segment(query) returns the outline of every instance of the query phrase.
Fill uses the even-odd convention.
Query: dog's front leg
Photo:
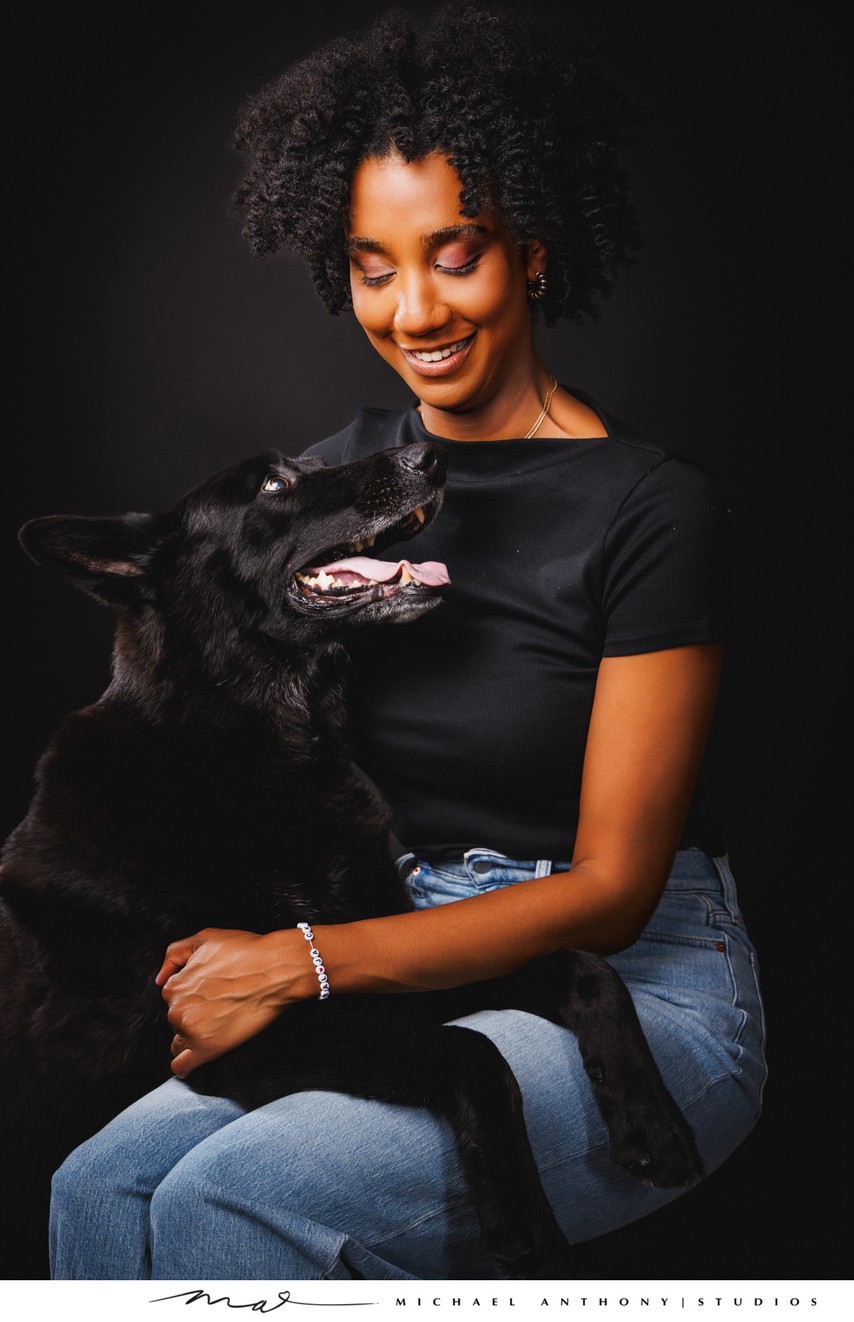
[[[641,1181],[661,1187],[689,1187],[703,1177],[703,1167],[692,1130],[663,1081],[624,981],[603,957],[574,950],[558,950],[535,961],[507,979],[501,979],[502,1004],[529,1011],[570,1028],[577,1038],[583,1062],[601,1113],[609,1129],[611,1158]]]

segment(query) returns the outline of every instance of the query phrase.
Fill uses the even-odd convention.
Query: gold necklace
[[[548,389],[545,398],[542,410],[531,428],[525,435],[523,439],[528,439],[534,436],[548,414],[551,401],[557,385],[556,380],[554,376],[550,376]]]

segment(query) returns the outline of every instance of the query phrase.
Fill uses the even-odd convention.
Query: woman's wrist
[[[268,937],[273,955],[272,975],[275,981],[275,993],[280,999],[282,1008],[297,1001],[316,998],[319,994],[319,984],[314,964],[309,953],[309,944],[304,938],[302,931],[295,926],[270,933]]]
[[[416,911],[379,918],[361,919],[339,924],[312,924],[313,944],[320,953],[328,979],[331,998],[341,994],[405,992],[457,985],[466,980],[455,971],[450,976],[439,974],[429,959],[423,960],[418,933],[423,926],[424,913]],[[317,996],[320,990],[316,979],[309,994]]]
[[[314,942],[314,934],[310,925],[303,920],[296,925],[301,932],[303,937],[309,944],[308,952],[313,964],[319,987],[319,999],[323,1000],[328,999],[330,992],[328,975],[324,966],[322,958]]]

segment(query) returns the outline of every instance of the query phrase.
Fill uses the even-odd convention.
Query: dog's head
[[[353,623],[412,619],[437,603],[439,587],[449,582],[444,565],[401,560],[399,546],[428,526],[440,508],[446,461],[441,446],[425,442],[379,453],[346,465],[327,467],[321,459],[295,460],[273,451],[222,470],[186,494],[166,514],[127,514],[113,518],[58,515],[32,519],[18,533],[23,547],[36,562],[53,569],[106,604],[153,609],[161,619],[180,629],[188,639],[256,632],[271,640],[304,645],[333,640]],[[397,547],[392,559],[381,559],[384,548]]]

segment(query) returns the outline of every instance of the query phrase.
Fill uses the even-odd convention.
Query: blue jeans
[[[196,1095],[186,1084],[173,1079],[130,1107],[69,1157],[54,1177],[50,1227],[53,1279],[274,1280],[349,1279],[491,1279],[497,1268],[478,1248],[477,1226],[462,1185],[449,1126],[426,1111],[324,1092],[295,1094],[246,1114],[232,1101]],[[765,1075],[762,1013],[755,954],[743,926],[727,861],[689,849],[679,853],[661,903],[636,944],[610,959],[630,987],[638,1013],[666,1083],[694,1129],[708,1173],[712,1171],[744,1140],[758,1118]],[[643,1186],[609,1159],[606,1134],[571,1032],[522,1011],[483,1011],[458,1021],[489,1036],[503,1052],[520,1082],[530,1137],[547,1194],[569,1241],[579,1242],[613,1230],[672,1200],[680,1192]],[[565,863],[513,861],[488,849],[432,864],[408,854],[398,862],[418,907],[448,901],[568,867]]]

